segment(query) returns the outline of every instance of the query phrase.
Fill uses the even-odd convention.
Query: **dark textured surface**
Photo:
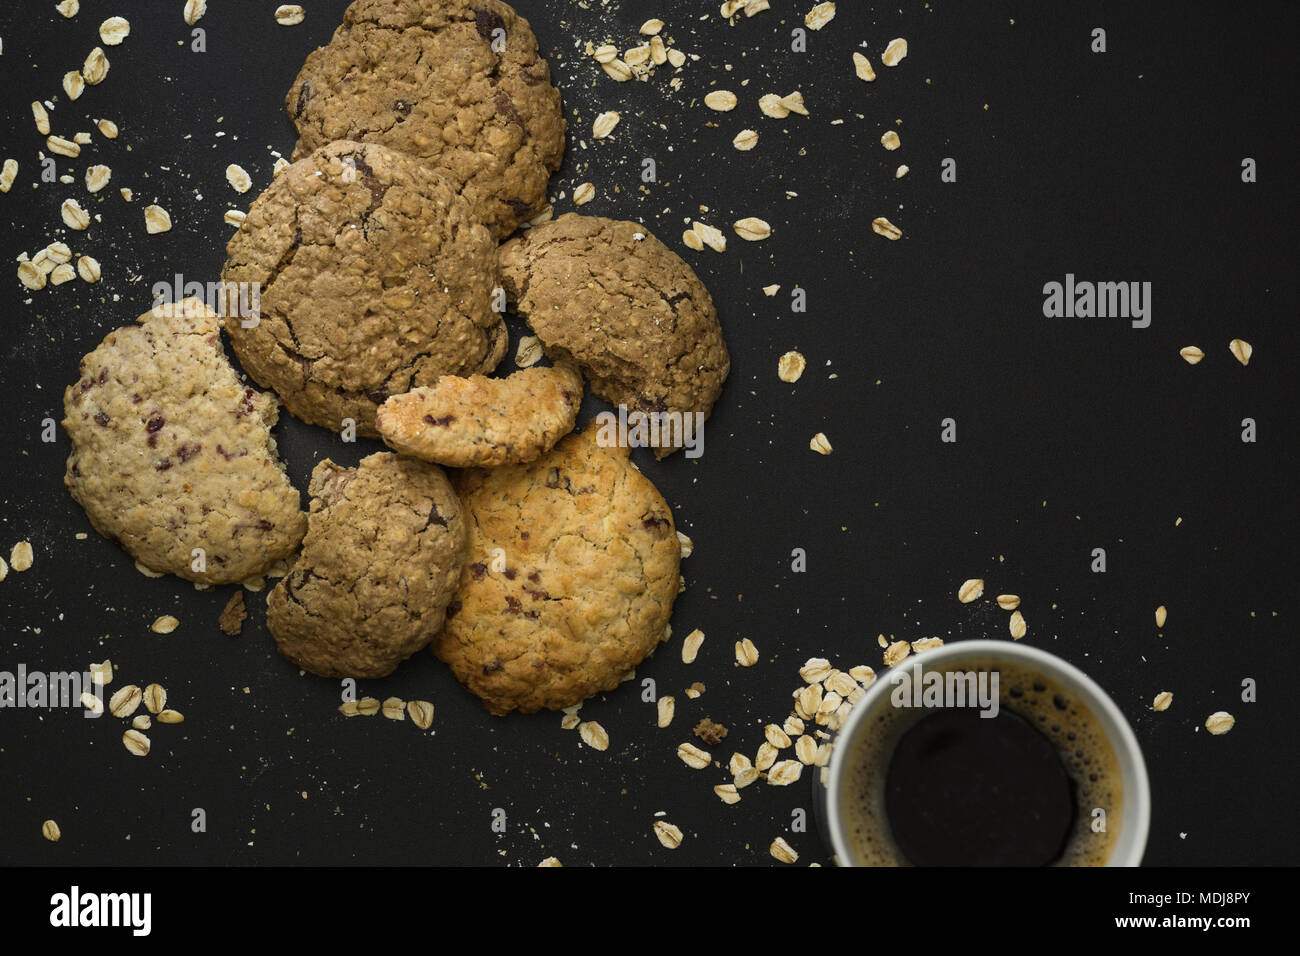
[[[709,635],[695,665],[681,664],[676,640],[637,672],[679,698],[675,725],[658,731],[634,684],[591,702],[581,712],[610,731],[610,751],[596,754],[552,714],[491,719],[442,665],[424,653],[386,680],[362,683],[362,693],[431,699],[437,707],[432,736],[409,724],[337,716],[338,683],[298,675],[265,632],[261,594],[241,637],[216,628],[230,591],[146,578],[91,529],[61,483],[66,437],[40,442],[41,419],[57,417],[78,358],[148,305],[151,284],[176,274],[217,279],[227,235],[226,205],[246,206],[223,179],[229,162],[247,167],[259,189],[295,140],[281,101],[308,51],[341,21],[343,3],[312,0],[304,24],[214,5],[204,21],[205,55],[177,44],[189,37],[176,0],[104,11],[89,3],[72,22],[43,2],[0,7],[3,152],[23,165],[0,209],[10,261],[64,231],[58,204],[81,187],[86,162],[107,162],[115,180],[101,201],[87,205],[104,220],[70,243],[104,263],[104,280],[27,294],[10,271],[0,298],[0,397],[7,478],[0,493],[0,545],[30,539],[35,567],[0,582],[0,669],[74,669],[110,657],[121,683],[163,682],[186,723],[157,729],[145,760],[120,745],[121,722],[73,711],[0,711],[0,863],[567,863],[770,864],[769,841],[784,833],[805,863],[822,858],[814,834],[789,834],[792,809],[810,805],[803,783],[785,791],[755,786],[725,807],[710,791],[724,773],[688,770],[674,754],[705,715],[731,728],[719,757],[761,743],[761,724],[785,715],[800,663],[813,654],[880,667],[877,632],[913,639],[1005,634],[1006,615],[989,602],[960,606],[953,597],[965,577],[985,577],[989,593],[1020,593],[1031,643],[1070,659],[1107,687],[1145,746],[1155,796],[1148,863],[1295,862],[1295,9],[1203,17],[1175,4],[842,4],[805,54],[790,53],[790,30],[811,5],[774,3],[731,28],[713,4],[625,3],[616,8],[521,1],[564,96],[571,143],[553,195],[592,181],[591,214],[643,220],[710,288],[732,351],[732,375],[707,425],[704,457],[635,458],[671,504],[696,553],[682,564],[690,589],[678,599],[673,631]],[[58,93],[60,79],[94,44],[101,16],[123,11],[133,21],[109,74],[73,105],[60,100],[53,127],[64,134],[106,114],[123,134],[114,143],[97,139],[77,162],[78,185],[33,188],[38,140],[26,104]],[[617,85],[580,53],[583,41],[635,43],[637,26],[661,16],[681,49],[701,55],[669,91],[667,77]],[[1084,279],[1151,280],[1154,321],[1043,318],[1041,288],[1069,271]],[[276,430],[301,489],[319,459],[349,464],[380,448],[286,421]],[[681,252],[679,232],[692,217],[720,226],[752,214],[773,224],[773,238],[725,254]],[[758,113],[757,98],[801,88],[812,116],[775,121]],[[776,379],[776,357],[798,347],[809,370],[796,386]],[[143,233],[142,206],[157,199],[177,226],[165,236]],[[714,82],[742,97],[733,114],[712,114],[699,102]],[[687,834],[667,852],[651,835],[661,810]],[[1224,708],[1239,718],[1224,738],[1198,731],[1206,715]],[[608,142],[590,138],[599,112],[619,108],[624,118]],[[886,42],[907,37],[912,53],[896,70],[879,62]],[[732,642],[756,642],[763,660],[750,670],[732,664]],[[880,78],[864,84],[849,59],[860,42]],[[738,153],[730,140],[745,126],[760,131],[759,147]],[[885,214],[905,232],[892,244],[869,230]],[[1227,353],[1237,335],[1255,346],[1243,369]],[[1089,53],[1089,31],[1107,28],[1110,53]],[[167,637],[147,626],[172,612],[183,622]],[[1258,161],[1259,183],[1239,181],[1242,157]],[[959,442],[939,442],[940,420],[957,419]],[[1110,570],[1088,571],[1092,548],[1106,547]],[[829,458],[807,450],[824,430],[836,451]],[[790,572],[790,550],[807,548],[808,572]],[[958,160],[958,183],[938,179],[943,157]],[[1256,418],[1260,440],[1240,442],[1241,419]],[[1161,715],[1146,709],[1157,691],[1176,695]],[[1259,702],[1239,699],[1243,679],[1259,681]],[[1176,354],[1199,344],[1207,357],[1189,367]],[[880,133],[897,128],[903,148],[886,153]],[[43,819],[60,823],[57,846],[40,837]],[[191,832],[192,809],[207,810],[207,833]],[[808,295],[806,313],[790,311],[793,286]],[[642,185],[642,159],[653,158],[658,182]],[[1170,609],[1159,637],[1151,615],[1159,603]],[[680,693],[696,679],[708,686],[699,701]],[[507,832],[491,828],[495,808],[506,810]]]

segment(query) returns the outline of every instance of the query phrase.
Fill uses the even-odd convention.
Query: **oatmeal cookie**
[[[391,397],[378,411],[377,424],[383,440],[399,453],[454,467],[494,466],[531,462],[573,429],[582,396],[582,376],[571,366],[525,368],[504,378],[443,376],[436,384]]]
[[[292,415],[338,431],[351,418],[358,434],[376,438],[375,411],[388,397],[434,381],[442,374],[474,374],[493,370],[504,355],[508,337],[502,319],[491,305],[497,281],[492,238],[445,179],[412,158],[374,144],[335,142],[286,168],[253,204],[242,226],[228,244],[223,280],[228,283],[256,283],[260,289],[260,316],[248,321],[227,308],[226,326],[242,366],[258,383],[275,389]]]
[[[499,255],[507,295],[554,360],[575,361],[586,374],[593,394],[638,412],[698,412],[707,416],[720,393],[731,364],[711,296],[690,267],[639,224],[571,213],[533,228],[500,248]],[[655,449],[660,458],[677,449],[669,444]]]
[[[356,469],[341,467],[327,459],[318,464],[312,474],[309,525],[301,553],[292,571],[269,593],[267,622],[282,655],[302,668],[320,676],[372,678],[388,675],[404,660],[427,645],[443,623],[446,607],[455,591],[465,557],[466,529],[461,504],[445,474],[437,466],[384,452],[365,457]]]
[[[571,706],[598,692],[612,690],[664,637],[679,586],[680,549],[670,508],[652,483],[630,464],[627,448],[600,446],[595,425],[561,440],[552,450],[530,464],[458,472],[455,481],[468,517],[469,543],[458,594],[447,612],[447,623],[431,647],[493,714]]]
[[[79,365],[81,379],[64,392],[64,426],[72,442],[64,481],[99,533],[117,542],[142,565],[196,582],[218,584],[237,582],[262,573],[297,548],[307,527],[298,494],[284,472],[271,431],[279,415],[276,398],[247,387],[227,360],[220,342],[220,317],[195,298],[176,304],[162,304],[138,318],[138,324],[114,330]]]
[[[355,0],[329,44],[312,52],[286,97],[286,107],[300,137],[293,157],[300,158],[328,142],[344,139],[380,143],[412,155],[443,171],[499,239],[544,207],[549,175],[561,166],[566,130],[559,95],[527,21],[499,0]]]

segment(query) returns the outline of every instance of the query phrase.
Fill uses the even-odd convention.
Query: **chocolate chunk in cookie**
[[[72,441],[64,482],[96,528],[147,567],[201,583],[225,584],[260,574],[297,548],[307,527],[298,494],[284,472],[271,431],[278,417],[277,399],[246,386],[227,360],[221,345],[219,317],[194,298],[175,304],[161,304],[138,319],[138,324],[113,331],[80,362],[81,379],[64,392],[64,426]]]
[[[543,208],[549,175],[560,167],[566,132],[559,96],[528,22],[499,0],[355,0],[329,44],[312,52],[286,98],[286,107],[299,133],[295,159],[329,142],[344,139],[380,143],[411,154],[444,171],[497,237],[504,237]]]
[[[329,677],[383,677],[428,643],[440,628],[461,573],[465,555],[466,529],[461,504],[445,474],[436,466],[386,452],[365,457],[356,469],[340,467],[326,458],[312,472],[309,527],[294,568],[267,596],[268,625],[283,656],[311,673]]]
[[[455,480],[470,523],[467,562],[444,629],[431,646],[493,714],[571,706],[598,692],[611,690],[663,639],[678,590],[680,551],[670,508],[652,483],[631,465],[626,448],[600,446],[595,426],[564,438],[555,448],[529,464],[458,472]]]
[[[572,366],[526,368],[503,378],[444,376],[434,385],[390,398],[377,412],[377,426],[385,442],[400,453],[453,467],[495,466],[531,462],[572,430],[582,398],[582,378]]]
[[[587,375],[592,392],[606,401],[648,414],[668,412],[709,414],[730,369],[729,356],[710,294],[689,266],[638,223],[568,214],[535,227],[501,247],[499,255],[506,292],[553,359],[575,361]],[[662,442],[655,453],[662,458],[677,448]]]
[[[491,237],[444,178],[412,158],[378,145],[338,141],[286,168],[253,204],[241,228],[229,242],[223,278],[227,283],[256,283],[260,289],[260,315],[251,320],[231,313],[225,321],[239,360],[254,380],[277,391],[290,412],[304,421],[338,430],[351,418],[358,434],[376,437],[375,411],[388,397],[434,381],[443,374],[472,374],[493,370],[504,354],[508,337],[500,315],[491,308],[497,277]]]

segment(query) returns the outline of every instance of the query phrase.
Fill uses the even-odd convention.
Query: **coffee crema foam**
[[[1123,814],[1121,769],[1108,739],[1093,713],[1052,679],[1020,663],[996,663],[988,659],[948,660],[939,672],[998,672],[1000,705],[1026,719],[1053,744],[1075,787],[1076,811],[1074,825],[1062,855],[1052,866],[1105,866],[1117,842]],[[892,840],[884,801],[886,769],[900,737],[937,708],[894,708],[887,697],[882,697],[849,753],[836,755],[848,761],[836,803],[840,806],[850,858],[843,863],[858,866],[911,866]],[[1093,809],[1102,807],[1106,814],[1106,832],[1092,831]]]

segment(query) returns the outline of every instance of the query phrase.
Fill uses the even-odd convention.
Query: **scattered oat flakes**
[[[852,56],[855,72],[858,78],[867,82],[873,82],[876,78],[876,74],[868,58],[861,53],[855,52]]]
[[[754,762],[754,769],[761,772],[766,771],[775,763],[779,753],[777,749],[769,743],[765,741],[757,750]]]
[[[961,603],[970,603],[982,596],[984,588],[984,581],[981,579],[967,579],[960,587],[957,593],[958,598]]]
[[[596,139],[602,139],[608,137],[613,130],[618,124],[620,120],[620,114],[616,111],[607,111],[598,115],[593,124],[593,134]]]
[[[292,26],[302,23],[305,18],[305,12],[302,6],[294,4],[295,5],[280,5],[275,11],[275,18],[278,23],[283,26]]]
[[[704,633],[698,629],[694,629],[685,639],[683,643],[681,655],[683,663],[691,664],[695,661],[699,650],[705,638]]]
[[[565,713],[562,717],[560,726],[562,730],[572,730],[579,726],[581,722],[581,718],[575,713],[571,714]]]
[[[1152,707],[1153,711],[1162,712],[1168,709],[1172,705],[1173,696],[1171,692],[1165,691],[1157,694],[1153,701]]]
[[[831,443],[824,433],[818,432],[810,441],[809,446],[811,450],[823,455],[830,455],[833,450]]]
[[[677,747],[677,755],[687,766],[693,769],[703,769],[709,766],[711,762],[711,755],[707,752],[686,741]]]
[[[771,856],[780,862],[790,864],[794,864],[798,859],[798,854],[788,843],[783,837],[778,837],[771,844],[769,850]]]
[[[76,271],[69,263],[60,263],[53,268],[49,276],[49,282],[56,287],[76,278]]]
[[[579,206],[587,204],[595,198],[595,186],[590,182],[584,182],[576,188],[573,194],[573,200],[575,204]]]
[[[111,696],[109,703],[109,711],[114,717],[124,718],[132,715],[138,708],[142,700],[142,692],[138,686],[130,684],[122,687]]]
[[[562,867],[562,864],[557,857],[551,856],[542,860],[537,864],[538,868],[551,868]]]
[[[902,662],[909,654],[911,650],[910,644],[906,641],[895,641],[886,648],[883,659],[886,666],[892,667]]]
[[[628,49],[624,54],[623,60],[628,66],[633,67],[635,71],[639,74],[643,71],[644,64],[650,60],[651,56],[651,49],[649,43],[633,47]]]
[[[133,198],[133,191],[129,188],[123,186],[120,190],[120,194],[125,202],[131,202]]]
[[[206,0],[186,0],[183,12],[185,23],[192,26],[203,17],[207,9],[207,4]]]
[[[61,831],[59,825],[52,819],[46,819],[42,825],[42,835],[48,841],[56,843],[61,839]]]
[[[111,660],[106,660],[100,664],[93,664],[89,665],[88,669],[92,677],[92,682],[98,685],[105,685],[111,683],[114,675]]]
[[[273,162],[272,171],[273,178],[278,176],[282,171],[288,168],[290,164],[288,160],[284,159],[283,157],[279,157]]]
[[[420,700],[408,701],[405,708],[413,724],[420,730],[428,730],[432,724],[434,713],[434,708],[431,702]]]
[[[697,699],[705,692],[705,685],[701,682],[695,681],[685,691],[686,696],[691,699]]]
[[[680,69],[686,62],[686,54],[679,50],[675,49],[668,49],[666,54],[669,64],[676,68]]]
[[[800,780],[804,764],[797,760],[786,759],[774,764],[768,773],[767,781],[770,786],[788,786]]]
[[[751,129],[744,129],[737,134],[733,140],[733,144],[734,148],[740,151],[748,151],[753,149],[757,144],[760,135],[755,131]]]
[[[633,74],[630,66],[621,59],[615,58],[601,64],[602,68],[607,75],[618,82],[625,82],[630,80]]]
[[[31,102],[31,109],[38,132],[42,135],[48,135],[51,129],[46,108],[38,101]]]
[[[95,193],[107,186],[111,179],[111,168],[105,165],[97,164],[88,167],[85,174],[85,183],[89,192]]]
[[[224,213],[223,220],[226,224],[238,227],[242,225],[246,218],[246,213],[240,210],[234,209],[229,209]]]
[[[702,251],[704,247],[703,242],[697,232],[691,229],[683,231],[682,241],[685,245],[694,251]]]
[[[29,261],[23,261],[18,264],[17,275],[20,280],[27,289],[35,291],[45,288],[47,282],[46,275],[42,270]]]
[[[93,49],[84,62],[81,72],[86,84],[97,85],[106,77],[110,67],[109,61],[102,48],[97,46]]]
[[[996,601],[1000,608],[1004,610],[1014,610],[1020,606],[1020,599],[1017,595],[1009,594],[1002,594],[997,596]]]
[[[639,30],[640,34],[647,36],[654,36],[659,34],[665,25],[663,20],[657,19],[649,19],[642,24]]]
[[[16,543],[11,550],[9,562],[15,572],[24,572],[32,567],[34,556],[33,548],[29,541],[24,540]]]
[[[164,233],[172,229],[172,219],[166,210],[155,204],[151,204],[144,209],[144,216],[147,233],[152,234]]]
[[[676,849],[681,843],[683,839],[682,831],[677,826],[662,820],[654,821],[653,829],[656,836],[661,844],[668,849]]]
[[[1235,718],[1230,714],[1224,711],[1220,711],[1212,714],[1206,719],[1205,724],[1206,729],[1213,735],[1221,735],[1225,734],[1231,730],[1235,723]]]
[[[130,24],[124,17],[114,16],[103,21],[99,27],[99,36],[105,45],[119,45],[126,39],[130,32]]]
[[[400,721],[405,719],[405,706],[406,702],[402,699],[394,696],[384,700],[381,706],[381,710],[384,717],[391,720]]]
[[[665,728],[669,726],[673,719],[675,711],[675,698],[670,695],[660,696],[657,702],[657,726],[660,728]]]
[[[1012,638],[1016,640],[1022,639],[1027,632],[1027,624],[1021,611],[1017,610],[1012,613],[1009,623],[1009,630]]]
[[[84,79],[79,71],[73,70],[64,74],[62,81],[62,86],[66,95],[70,101],[74,101],[80,97],[84,91],[85,85]]]
[[[8,158],[4,160],[3,167],[0,171],[0,193],[6,193],[10,191],[17,174],[19,166],[16,160],[12,158]]]
[[[105,138],[114,139],[118,136],[118,127],[113,121],[106,119],[99,119],[96,124],[98,129]]]
[[[896,38],[889,42],[882,56],[882,61],[886,67],[893,67],[899,64],[908,54],[908,45],[906,40],[902,38]]]
[[[163,709],[157,716],[158,722],[166,724],[176,724],[181,723],[185,720],[183,714],[173,709]]]
[[[722,784],[714,787],[714,793],[726,804],[733,805],[739,802],[741,798],[738,792],[738,787],[734,784]]]
[[[55,154],[75,158],[80,155],[80,145],[63,137],[55,135],[51,135],[47,137],[46,144],[48,149]]]
[[[129,729],[123,735],[122,740],[126,749],[135,756],[146,756],[150,749],[150,740],[146,735],[135,729]]]
[[[792,350],[785,353],[778,359],[778,376],[781,381],[789,383],[797,382],[805,370],[806,361],[800,352]]]
[[[726,239],[723,233],[716,228],[694,220],[692,224],[692,230],[703,244],[719,253],[726,252]]]
[[[252,186],[252,179],[244,168],[236,164],[231,164],[226,167],[225,174],[227,180],[230,185],[236,192],[243,193],[247,192]]]
[[[1155,610],[1155,621],[1158,628],[1163,628],[1167,619],[1167,610],[1165,606],[1161,605]]]
[[[1229,344],[1230,351],[1240,364],[1244,366],[1248,365],[1253,353],[1253,348],[1249,343],[1239,339],[1233,339]]]
[[[791,739],[780,727],[775,724],[767,724],[764,729],[765,738],[772,746],[780,750],[791,746]]]
[[[753,217],[748,217],[737,221],[733,224],[733,228],[740,237],[748,241],[760,241],[769,237],[772,231],[770,225],[763,220]]]
[[[906,163],[898,166],[895,172],[895,178],[900,179],[907,175],[910,170]]]
[[[594,721],[587,721],[579,724],[578,729],[582,741],[594,750],[603,751],[608,750],[609,742],[609,737],[602,725]]]
[[[378,699],[371,697],[363,697],[357,701],[357,714],[363,716],[373,716],[379,713],[382,705]]]
[[[849,674],[852,678],[864,687],[868,687],[876,680],[876,675],[874,671],[871,667],[864,665],[859,665],[850,669]]]
[[[132,719],[132,727],[138,730],[148,730],[152,725],[152,720],[148,714],[139,714]]]
[[[151,630],[160,634],[168,634],[176,630],[179,624],[179,620],[173,616],[169,615],[164,615],[157,618],[151,626]]]
[[[338,707],[339,713],[346,717],[353,717],[359,715],[359,707],[357,701],[346,701]]]
[[[892,130],[887,130],[881,137],[881,144],[885,149],[890,151],[898,149],[901,144],[901,140],[896,131]]]
[[[80,702],[84,708],[95,714],[99,714],[103,712],[103,703],[101,698],[95,694],[88,692],[83,692],[80,696]]]
[[[901,239],[902,231],[885,217],[878,217],[872,221],[872,229],[879,235],[891,240]]]
[[[165,688],[155,682],[145,688],[142,694],[142,701],[149,712],[156,715],[166,708],[167,696]]]
[[[1179,354],[1188,364],[1194,365],[1199,363],[1204,357],[1204,352],[1199,348],[1195,346],[1189,346],[1180,349]]]
[[[760,110],[767,116],[778,119],[784,118],[788,116],[790,111],[782,102],[781,97],[775,94],[766,94],[760,98],[759,103]]]
[[[812,765],[815,761],[818,747],[816,742],[813,737],[805,734],[800,736],[795,743],[795,753],[798,760],[805,765]]]
[[[780,105],[790,112],[796,113],[805,116],[810,115],[804,105],[802,94],[800,91],[796,91],[780,98]]]
[[[747,638],[735,643],[735,656],[737,661],[740,666],[748,667],[753,666],[757,663],[759,654],[756,647],[750,639]]]
[[[914,654],[918,654],[935,649],[943,645],[943,640],[936,637],[930,637],[917,640],[912,642],[911,647]]]
[[[735,94],[727,90],[716,90],[707,94],[704,98],[704,102],[707,107],[715,111],[724,112],[733,110],[737,104],[738,100]]]
[[[799,671],[800,677],[808,684],[818,683],[826,679],[832,672],[832,667],[827,659],[818,657],[808,658]]]
[[[805,16],[805,25],[810,29],[815,31],[819,30],[833,20],[836,14],[835,4],[831,2],[822,2],[813,7]]]

